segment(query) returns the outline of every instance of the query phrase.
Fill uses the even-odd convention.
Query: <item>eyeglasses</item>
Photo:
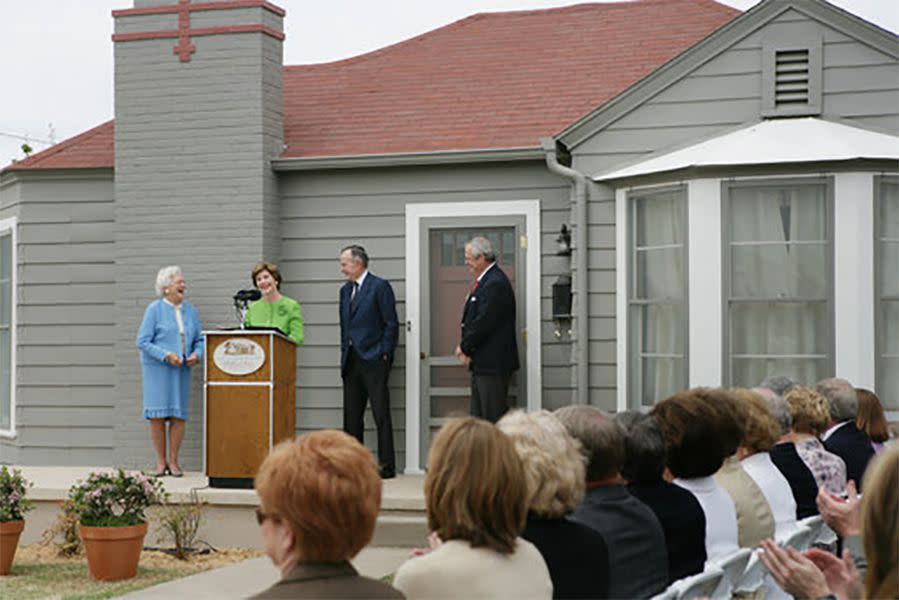
[[[267,519],[279,519],[276,515],[269,513],[264,512],[260,507],[255,508],[255,514],[257,523],[260,527]]]

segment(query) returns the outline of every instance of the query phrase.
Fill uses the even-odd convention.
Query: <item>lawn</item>
[[[192,556],[186,561],[181,561],[163,552],[145,550],[142,554],[137,576],[133,579],[115,582],[98,582],[90,579],[85,557],[65,558],[58,557],[54,548],[35,544],[18,548],[10,576],[0,577],[0,598],[22,600],[49,598],[70,600],[81,599],[102,599],[109,598],[196,573],[259,556],[259,551],[240,549],[226,549],[203,555]]]

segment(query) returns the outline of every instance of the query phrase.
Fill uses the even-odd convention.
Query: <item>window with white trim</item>
[[[12,307],[14,298],[13,281],[13,263],[12,259],[13,241],[13,233],[11,228],[3,229],[0,223],[0,430],[11,431],[13,427],[13,405],[12,401],[13,391],[13,367],[12,363],[13,337]]]
[[[628,193],[628,274],[628,389],[629,405],[634,408],[647,407],[688,386],[687,265],[687,231],[686,186],[652,190],[639,190]]]
[[[899,177],[879,177],[876,182],[875,245],[875,261],[876,265],[875,280],[877,353],[876,370],[876,390],[886,410],[899,411]]]
[[[731,386],[752,387],[771,374],[785,375],[802,382],[815,382],[834,373],[833,332],[833,248],[832,183],[823,177],[810,180],[783,180],[727,182],[723,190],[723,252],[725,308],[724,353],[724,383]]]

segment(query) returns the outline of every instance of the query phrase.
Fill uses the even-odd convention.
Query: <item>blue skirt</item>
[[[142,364],[143,380],[143,398],[144,418],[149,419],[174,417],[186,421],[188,416],[189,394],[191,369],[185,366],[175,367],[162,363],[157,364]]]

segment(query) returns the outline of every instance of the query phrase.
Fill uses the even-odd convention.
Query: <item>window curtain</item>
[[[879,238],[878,249],[879,253],[878,286],[879,303],[878,328],[880,354],[877,366],[877,393],[887,410],[899,411],[899,181],[894,180],[881,180],[879,188],[880,196],[878,222]]]
[[[648,406],[686,387],[685,372],[685,293],[686,277],[683,251],[686,225],[682,208],[685,193],[681,190],[634,198],[633,240],[632,297],[643,302],[631,306],[631,377],[638,379],[632,383],[632,397],[636,397],[641,405]]]
[[[783,374],[803,382],[812,383],[824,377],[828,361],[828,284],[826,188],[822,184],[784,187],[731,188],[730,193],[730,322],[731,384],[748,387],[756,385],[768,374]]]

